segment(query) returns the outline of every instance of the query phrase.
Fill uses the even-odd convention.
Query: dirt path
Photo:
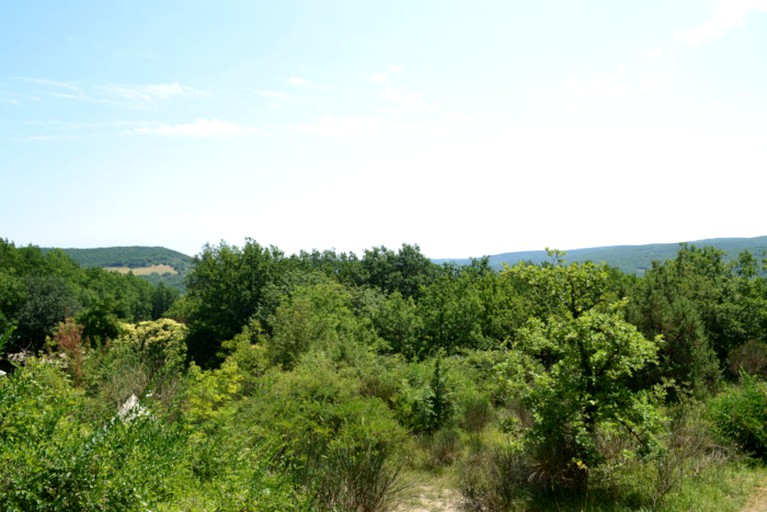
[[[767,481],[765,484],[760,487],[756,489],[755,493],[750,499],[748,505],[741,512],[767,512]]]
[[[396,512],[465,512],[461,496],[456,490],[444,488],[440,488],[430,485],[417,485],[407,493],[409,495],[393,510]]]

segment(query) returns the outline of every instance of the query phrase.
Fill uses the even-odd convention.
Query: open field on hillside
[[[146,266],[148,267],[131,268],[123,266],[121,267],[105,267],[106,270],[127,274],[131,272],[138,276],[156,274],[160,275],[171,274],[179,274],[172,266],[165,264],[157,264],[159,265]]]

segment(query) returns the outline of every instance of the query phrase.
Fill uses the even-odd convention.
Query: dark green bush
[[[767,385],[745,372],[741,372],[741,382],[740,386],[729,389],[710,401],[709,406],[709,414],[715,432],[721,440],[734,443],[748,455],[767,462]]]

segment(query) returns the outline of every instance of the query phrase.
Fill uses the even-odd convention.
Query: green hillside
[[[179,273],[185,272],[191,263],[192,258],[180,252],[162,247],[129,246],[125,247],[90,248],[86,249],[70,248],[60,249],[82,266],[89,267],[118,267],[139,268],[157,265],[168,265],[172,267]]]
[[[566,260],[573,262],[582,262],[587,261],[604,262],[627,273],[641,275],[651,267],[653,261],[662,261],[675,257],[680,245],[675,243],[629,246],[614,246],[568,250]],[[712,246],[724,251],[727,259],[732,259],[745,250],[749,251],[759,258],[767,254],[767,236],[751,238],[724,238],[700,240],[686,243],[700,247],[707,246]],[[489,256],[489,261],[492,267],[499,269],[505,264],[512,266],[521,261],[529,261],[535,263],[540,263],[549,259],[545,250],[505,253]],[[470,259],[457,259],[455,260],[438,260],[439,263],[451,261],[460,264],[468,264]]]
[[[85,249],[75,248],[66,248],[60,249],[82,267],[97,267],[115,269],[128,269],[135,270],[135,274],[155,285],[162,283],[166,285],[184,291],[184,278],[191,265],[192,258],[180,252],[162,247],[128,246],[124,247],[90,248]],[[171,266],[176,273],[146,273],[139,270],[162,265]],[[44,253],[51,249],[42,249]]]

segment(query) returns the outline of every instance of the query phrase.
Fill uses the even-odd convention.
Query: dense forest
[[[242,248],[224,243],[205,246],[186,273],[186,292],[97,268],[82,268],[61,251],[21,247],[0,239],[0,351],[7,374],[0,379],[0,504],[4,510],[303,510],[366,511],[402,510],[410,489],[422,481],[441,481],[459,491],[468,510],[738,510],[767,463],[767,261],[747,251],[730,260],[718,248],[681,244],[672,259],[655,262],[640,276],[604,264],[568,261],[568,254],[551,249],[545,262],[520,262],[497,271],[485,257],[462,265],[432,262],[414,245],[372,248],[361,254],[313,251],[290,255],[248,239]]]

